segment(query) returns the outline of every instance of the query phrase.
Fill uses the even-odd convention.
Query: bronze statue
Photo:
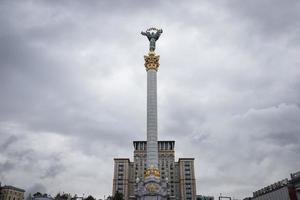
[[[159,38],[162,32],[163,32],[162,29],[152,28],[150,28],[145,31],[147,32],[143,32],[142,30],[141,34],[147,36],[147,37],[150,42],[150,46],[149,50],[153,52],[154,50],[155,52],[155,44],[156,42]]]

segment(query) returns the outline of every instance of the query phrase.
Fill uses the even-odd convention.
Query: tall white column
[[[158,148],[157,139],[158,135],[157,122],[157,71],[154,69],[149,69],[147,72],[147,169],[151,166],[158,168]]]

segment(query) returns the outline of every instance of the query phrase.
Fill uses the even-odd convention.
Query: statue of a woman
[[[142,30],[141,34],[147,36],[147,37],[150,42],[150,46],[149,50],[151,51],[155,51],[155,44],[156,42],[159,38],[162,32],[163,32],[162,29],[152,28],[150,28],[145,31],[147,32],[143,32]]]

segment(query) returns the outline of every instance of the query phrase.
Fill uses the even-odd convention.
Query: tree
[[[64,200],[68,200],[70,195],[69,195],[65,193],[61,195],[60,198],[60,199]]]
[[[42,193],[38,192],[37,192],[32,196],[37,197],[41,197],[42,195]]]
[[[113,199],[112,196],[108,196],[107,199],[103,199],[106,200],[112,200]]]
[[[66,200],[71,199],[69,194],[65,193],[61,194],[62,193],[57,193],[55,197],[53,198],[56,200]]]
[[[88,197],[83,200],[96,200],[93,196],[89,195]]]
[[[116,190],[115,196],[114,194],[113,200],[123,200],[123,194],[117,191]]]
[[[61,196],[60,193],[57,193],[55,197],[54,198],[55,200],[59,200]]]

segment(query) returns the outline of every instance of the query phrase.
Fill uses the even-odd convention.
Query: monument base
[[[141,181],[137,180],[137,183],[135,192],[135,196],[137,200],[166,200],[170,199],[170,192],[169,185],[167,180],[159,180],[161,179],[152,175],[148,177],[143,181]]]

